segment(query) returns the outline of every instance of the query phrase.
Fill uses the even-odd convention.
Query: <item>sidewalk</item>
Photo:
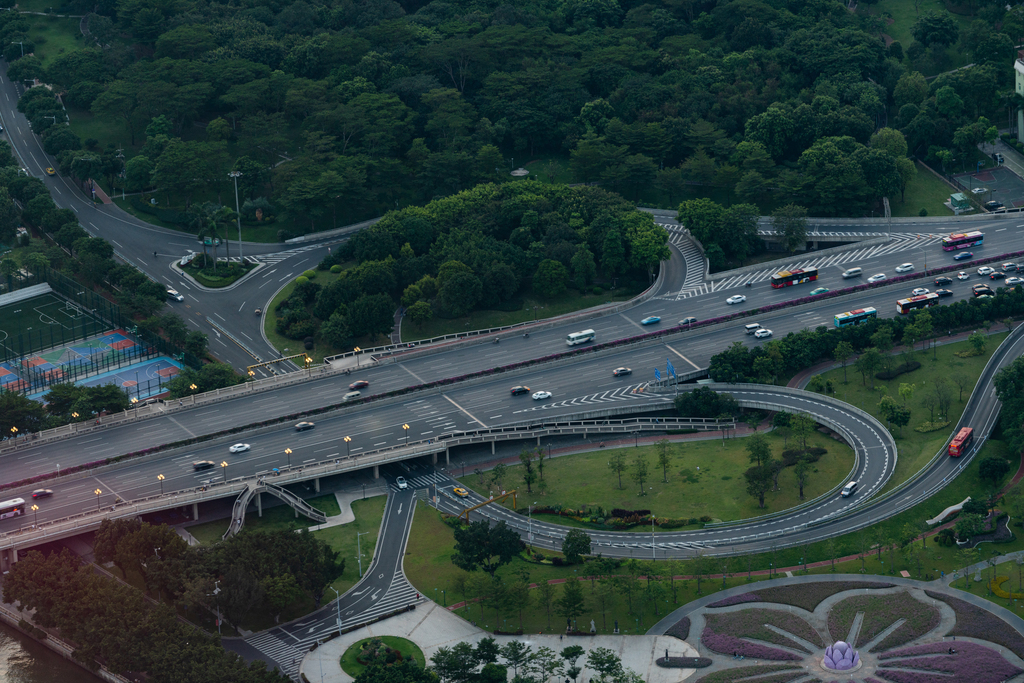
[[[417,644],[428,661],[440,647],[451,647],[463,641],[474,644],[490,634],[431,601],[424,601],[415,609],[333,639],[305,656],[299,671],[310,681],[321,680],[325,683],[348,683],[354,679],[340,670],[339,658],[350,646],[375,636],[388,635],[406,638]],[[558,635],[525,634],[521,636],[494,636],[499,647],[514,639],[534,649],[546,646],[557,652],[570,645],[579,645],[588,651],[597,647],[609,648],[621,657],[623,666],[636,671],[646,683],[678,683],[690,675],[692,669],[667,669],[656,666],[653,660],[664,655],[666,649],[674,657],[696,657],[698,652],[689,644],[669,636],[589,636],[560,639]],[[594,680],[595,672],[585,668],[579,681]],[[585,656],[580,659],[579,665],[585,665]],[[581,624],[582,630],[587,630],[586,625]]]

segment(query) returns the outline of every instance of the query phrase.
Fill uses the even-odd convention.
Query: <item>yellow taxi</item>
[[[56,172],[55,171],[52,167],[47,167],[45,170],[46,174],[50,176],[54,176]]]
[[[468,497],[468,492],[466,489],[459,487],[453,487],[453,493],[460,497]]]

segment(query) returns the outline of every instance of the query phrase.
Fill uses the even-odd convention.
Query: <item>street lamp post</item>
[[[357,532],[357,558],[359,569],[359,575],[362,579],[361,556],[361,535],[365,535],[370,532]]]
[[[18,429],[15,425],[11,427],[12,438],[14,439],[16,445],[17,439],[17,435]]]
[[[339,633],[341,632],[342,628],[342,622],[340,610],[340,593],[332,586],[329,587],[336,593],[337,621]]]
[[[232,170],[228,175],[234,180],[234,185],[236,204],[236,220],[238,232],[238,244],[239,262],[242,263],[242,244],[240,222],[240,214],[238,193],[237,182],[237,178],[243,174],[241,172]]]
[[[163,481],[165,480],[165,476],[161,474],[158,474],[157,477],[160,485],[161,495],[163,495]]]
[[[344,436],[343,440],[346,446],[346,459],[350,458],[350,443],[352,440],[350,436]]]
[[[139,404],[138,398],[134,397],[131,398],[131,403],[133,404],[135,412],[135,416],[137,419],[138,415],[138,402]]]
[[[405,432],[405,438],[407,445],[409,441],[408,432],[408,431],[410,427],[408,424],[403,424],[403,428]]]
[[[307,371],[307,376],[311,376],[311,365],[313,361],[311,357],[307,356],[305,358],[305,363]]]
[[[97,508],[98,513],[100,509],[100,500],[99,498],[102,493],[101,489],[98,488],[94,490],[94,494],[96,495],[97,507]]]
[[[71,415],[75,421],[74,426],[74,430],[77,434],[77,420],[79,416],[80,415],[76,412],[72,412]]]
[[[532,532],[532,506],[537,504],[536,500],[528,507],[529,527],[529,540],[532,546],[533,537]]]
[[[219,600],[216,604],[217,608],[217,621],[218,635],[222,634],[221,633],[221,619],[220,615]],[[220,592],[219,587],[219,581],[215,581],[215,589],[212,596],[216,596]]]
[[[192,383],[189,387],[191,391],[195,392],[198,388],[196,384]],[[193,398],[192,404],[195,405],[195,395],[193,392],[192,396],[192,400]]]
[[[255,373],[253,370],[249,370],[248,375],[250,379],[249,386],[250,386],[250,390],[253,388],[254,384]]]
[[[361,349],[360,347],[356,347],[355,346],[354,351],[356,355],[357,363],[357,371],[359,368],[359,362],[360,364],[359,354],[361,353]]]
[[[34,513],[34,526],[38,526],[38,509],[39,509],[38,505],[33,504],[30,508]]]
[[[288,468],[290,469],[291,466],[290,461],[290,455],[292,454],[292,450],[289,448],[285,448],[285,452],[288,458]]]
[[[227,482],[227,478],[226,469],[228,465],[227,461],[222,461],[221,465],[222,469],[222,473],[223,481]]]

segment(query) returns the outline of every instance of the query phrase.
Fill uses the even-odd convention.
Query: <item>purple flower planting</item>
[[[732,596],[707,605],[710,608],[719,608],[744,603],[761,601],[761,598],[757,594],[748,592]]]
[[[829,669],[843,671],[853,669],[859,662],[859,653],[844,641],[837,641],[835,644],[826,648],[824,659],[824,666]]]
[[[702,642],[710,649],[721,654],[738,654],[748,658],[784,661],[800,661],[802,657],[782,650],[751,643],[739,638],[726,634],[716,633],[710,628],[705,628],[701,637]]]
[[[942,679],[966,681],[973,683],[999,683],[1015,677],[1024,671],[1012,665],[1000,654],[994,650],[971,642],[963,641],[957,642],[954,650],[951,643],[937,643],[901,649],[894,656],[907,657],[903,659],[891,659],[886,655],[885,666],[902,669],[879,669],[878,676],[895,683],[931,683],[937,679],[935,672],[943,674]],[[912,656],[929,654],[938,651],[942,653],[935,656]]]

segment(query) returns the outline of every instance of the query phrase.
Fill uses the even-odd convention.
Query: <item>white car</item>
[[[408,484],[406,480],[403,476],[398,476],[396,479],[396,487],[403,490],[408,488]]]
[[[977,187],[979,188],[974,188],[970,191],[975,194],[982,194],[989,191],[988,190],[988,189],[984,187]]]
[[[986,276],[994,272],[994,268],[987,266],[982,266],[977,269],[977,274],[981,276]]]
[[[545,391],[539,391],[532,394],[532,400],[544,400],[552,397],[551,392]]]
[[[768,338],[772,336],[772,331],[766,328],[762,328],[757,330],[754,334],[755,338],[761,339]]]
[[[1024,284],[1024,278],[1018,277],[1009,277],[1003,282],[1007,285],[1011,285],[1012,286],[1020,284]]]
[[[930,290],[926,288],[920,287],[912,290],[912,296],[919,296],[923,295],[928,294]]]
[[[960,271],[957,276],[957,279],[961,281],[967,280],[969,279],[969,275],[968,273],[964,271]]]
[[[896,267],[895,270],[898,273],[910,272],[914,270],[914,264],[907,262],[909,263],[904,263]]]
[[[886,280],[886,276],[884,273],[881,273],[870,276],[867,280],[867,282],[872,283],[878,282]]]
[[[730,305],[735,304],[742,303],[746,301],[746,295],[736,295],[729,297],[725,302]]]
[[[229,451],[232,453],[239,453],[251,450],[250,449],[250,445],[245,443],[238,443],[229,447]]]

